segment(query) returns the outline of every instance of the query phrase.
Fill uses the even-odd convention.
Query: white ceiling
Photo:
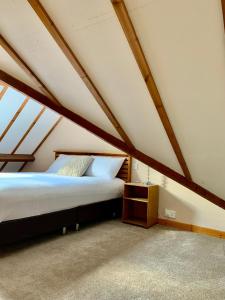
[[[225,112],[225,44],[221,5],[220,0],[126,0],[125,2],[158,87],[179,143],[192,176],[195,181],[220,196],[225,198],[225,138],[223,131]],[[182,173],[160,120],[112,6],[109,0],[42,0],[41,2],[101,93],[126,132],[137,148],[175,170]],[[1,0],[0,29],[2,34],[60,101],[65,106],[78,113],[115,136],[118,135],[57,45],[42,24],[26,0]],[[33,86],[29,79],[1,49],[0,67],[21,80]]]

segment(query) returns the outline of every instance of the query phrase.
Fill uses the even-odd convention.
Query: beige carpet
[[[111,221],[87,227],[78,232],[72,232],[65,236],[51,236],[4,249],[0,249],[0,300],[50,299],[55,300],[64,299],[87,300],[103,300],[113,299],[118,300],[135,299],[142,300],[150,299],[155,300],[159,299],[206,300],[225,299],[225,240],[210,237],[187,232],[178,231],[158,225],[148,230],[133,226],[123,224],[118,221]]]

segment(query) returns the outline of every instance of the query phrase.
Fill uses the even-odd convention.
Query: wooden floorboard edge
[[[222,231],[215,229],[205,227],[197,226],[199,225],[188,224],[171,220],[166,219],[158,218],[158,224],[175,228],[182,230],[203,234],[219,238],[225,239],[225,231]]]

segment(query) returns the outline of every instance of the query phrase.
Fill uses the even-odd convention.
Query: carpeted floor
[[[118,221],[110,221],[84,228],[79,232],[72,232],[65,236],[58,236],[54,235],[0,250],[0,300],[9,300],[48,299],[55,300],[63,299],[84,300],[124,300],[129,299],[148,300],[169,299],[174,300],[178,299],[187,300],[210,300],[225,299],[225,240],[187,232],[178,231],[158,225],[148,230],[133,226],[123,224]]]

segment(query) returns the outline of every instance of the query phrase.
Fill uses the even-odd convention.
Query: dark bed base
[[[122,199],[120,198],[86,205],[70,209],[55,212],[37,216],[20,219],[16,220],[8,221],[0,223],[0,245],[8,244],[14,242],[26,239],[32,237],[51,232],[67,227],[76,226],[76,224],[80,224],[90,222],[100,221],[105,219],[109,219],[113,217],[117,217],[121,216],[122,204]]]

